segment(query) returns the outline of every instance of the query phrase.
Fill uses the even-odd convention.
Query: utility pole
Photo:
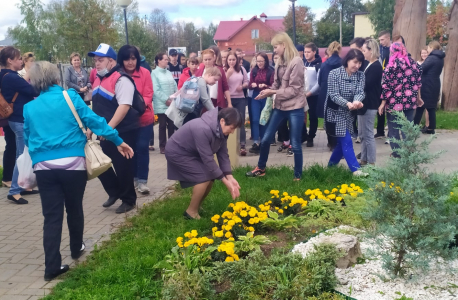
[[[342,39],[343,41],[342,32],[342,27],[343,11],[343,2],[341,1],[340,17],[340,45],[342,45]]]
[[[202,53],[202,40],[203,28],[202,26],[201,31],[199,36],[200,38],[200,50]]]
[[[296,44],[296,30],[295,13],[295,1],[297,0],[288,0],[292,2],[292,9],[293,25],[293,42],[295,46]]]

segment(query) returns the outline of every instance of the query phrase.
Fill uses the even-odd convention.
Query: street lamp
[[[295,46],[296,44],[296,30],[295,13],[295,1],[297,0],[290,0],[288,1],[292,2],[292,9],[293,25],[293,40]]]
[[[116,1],[119,6],[123,8],[124,12],[125,27],[126,37],[126,44],[129,44],[128,37],[127,20],[126,9],[132,2],[132,0],[116,0]]]

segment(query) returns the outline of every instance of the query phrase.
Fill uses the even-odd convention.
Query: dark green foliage
[[[324,292],[330,291],[337,283],[337,279],[335,276],[335,263],[337,258],[341,255],[336,249],[334,245],[321,245],[316,248],[316,252],[308,256],[304,259],[300,255],[288,253],[274,253],[268,258],[261,252],[255,252],[249,255],[247,259],[241,260],[237,262],[227,263],[218,263],[215,273],[219,283],[226,283],[231,287],[222,293],[218,299],[262,300],[286,299],[297,300],[319,295]]]
[[[369,18],[373,26],[376,33],[376,37],[378,37],[378,33],[382,31],[387,30],[391,33],[393,29],[393,23],[394,9],[396,0],[372,0],[374,1],[369,1],[367,5],[368,5],[370,13]]]
[[[455,175],[439,174],[430,172],[427,168],[440,153],[431,153],[427,148],[435,137],[420,141],[420,126],[415,126],[406,119],[403,114],[397,113],[397,121],[407,137],[402,141],[398,141],[401,148],[396,151],[402,158],[391,158],[384,168],[368,168],[370,175],[367,179],[367,183],[373,190],[366,193],[367,205],[364,217],[375,225],[369,228],[371,236],[375,238],[377,245],[377,254],[381,255],[384,268],[394,275],[399,276],[410,274],[414,268],[427,269],[432,261],[442,258],[446,260],[458,257],[458,251],[447,247],[453,240],[458,228],[457,205],[450,200],[450,193],[453,187]]]

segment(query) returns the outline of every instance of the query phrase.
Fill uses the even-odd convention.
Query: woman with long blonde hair
[[[304,64],[291,39],[285,32],[276,34],[271,42],[275,52],[279,55],[278,62],[275,68],[274,82],[271,88],[262,90],[256,99],[260,99],[272,96],[275,96],[273,110],[266,128],[265,133],[261,141],[260,152],[260,156],[257,167],[245,175],[252,177],[264,176],[270,148],[271,142],[279,126],[283,120],[288,119],[290,126],[290,135],[293,153],[294,153],[294,181],[301,180],[303,165],[303,158],[301,144],[301,137],[304,120],[304,108],[307,102],[305,95],[305,75]]]

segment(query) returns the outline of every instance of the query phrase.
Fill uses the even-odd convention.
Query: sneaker
[[[85,244],[83,241],[81,249],[77,252],[79,253],[74,254],[72,253],[71,255],[72,259],[76,260],[77,259],[84,253],[86,246],[85,248]]]
[[[44,278],[45,281],[50,281],[60,275],[65,273],[69,270],[69,266],[67,265],[62,265],[58,271],[54,273],[45,273]]]
[[[313,139],[308,139],[306,145],[306,147],[314,147],[314,144]]]
[[[357,137],[355,143],[360,144],[361,142],[361,141],[360,137]]]
[[[258,144],[256,143],[254,143],[252,147],[249,150],[250,153],[253,153],[258,154],[260,152],[260,148]]]
[[[292,146],[289,146],[288,150],[287,148],[287,156],[290,157],[294,156],[294,154],[292,150]]]
[[[134,209],[135,207],[135,205],[130,205],[126,203],[122,203],[116,210],[115,212],[118,214],[125,213],[126,213]]]
[[[240,156],[246,156],[247,152],[245,147],[241,147],[240,150]]]
[[[271,146],[276,146],[277,145],[276,141],[275,141],[271,143]]]
[[[378,133],[377,132],[374,136],[375,139],[381,138],[385,137],[384,133],[383,135]]]
[[[277,150],[277,152],[282,152],[287,149],[289,148],[289,146],[284,144],[283,142],[281,146],[280,144],[280,146]]]
[[[246,176],[249,177],[260,177],[264,176],[266,172],[265,173],[265,169],[263,170],[258,167],[255,168],[255,169],[251,171],[246,173]]]
[[[425,134],[435,134],[435,130],[426,129],[426,130],[421,133]]]
[[[384,141],[386,142],[384,143],[389,145],[390,143],[389,139],[387,139]]]
[[[150,192],[150,190],[145,183],[139,183],[137,189],[138,192],[142,194],[149,194]]]
[[[360,177],[366,177],[370,174],[366,173],[365,173],[359,170],[358,170],[354,172],[353,171],[353,176]]]
[[[109,197],[109,199],[105,202],[104,202],[102,206],[106,208],[112,206],[118,199],[119,198]]]
[[[358,159],[361,159],[361,154],[360,152],[357,156],[356,154],[356,158]]]

